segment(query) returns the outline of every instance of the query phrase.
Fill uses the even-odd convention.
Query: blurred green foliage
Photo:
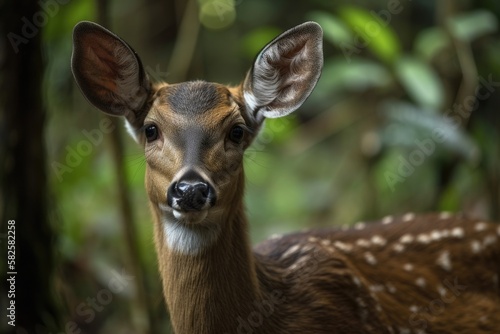
[[[247,177],[247,204],[253,242],[257,242],[270,235],[312,226],[330,226],[377,218],[387,214],[439,210],[461,211],[484,218],[500,218],[500,117],[498,113],[500,77],[500,44],[498,29],[500,6],[496,1],[402,1],[395,7],[393,1],[291,1],[199,0],[192,16],[195,23],[188,25],[185,2],[152,0],[142,1],[110,2],[111,29],[131,44],[141,57],[152,78],[172,82],[197,78],[237,85],[259,50],[280,32],[307,19],[319,22],[324,30],[325,66],[317,88],[303,107],[285,120],[269,120],[257,143],[248,151],[245,166]],[[77,305],[107,283],[102,274],[108,269],[127,267],[124,239],[118,209],[116,183],[107,134],[85,154],[81,154],[81,161],[62,173],[53,166],[55,162],[68,165],[68,152],[88,140],[83,131],[98,129],[102,115],[84,100],[72,79],[70,68],[72,27],[80,20],[97,20],[97,8],[94,2],[75,0],[62,5],[43,30],[46,56],[45,95],[50,114],[47,139],[55,225],[60,234],[58,247],[63,261],[59,286],[70,319],[77,319],[86,333],[136,333],[131,329],[145,320],[130,316],[134,292],[120,294],[95,321],[88,323],[76,314]],[[148,292],[154,296],[157,321],[164,327],[166,323],[152,240],[152,224],[143,182],[145,164],[140,148],[122,132],[126,146],[126,166],[140,246],[140,260],[145,263]],[[196,44],[184,75],[174,73],[168,62],[179,42],[179,36],[190,36]],[[447,140],[437,140],[436,131]]]

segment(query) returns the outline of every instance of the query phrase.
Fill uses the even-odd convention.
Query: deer
[[[165,300],[173,331],[178,334],[291,333],[498,333],[500,329],[500,224],[448,212],[389,215],[377,221],[361,222],[349,227],[316,228],[269,238],[252,248],[248,234],[249,224],[243,203],[245,180],[243,162],[245,151],[255,139],[267,118],[285,117],[300,107],[308,97],[319,80],[323,65],[323,30],[316,22],[305,22],[282,33],[261,50],[241,83],[231,86],[199,80],[176,83],[151,82],[137,53],[124,40],[98,24],[84,21],[74,27],[71,67],[76,83],[90,104],[110,115],[123,117],[129,134],[143,148],[146,163],[145,185],[154,227],[154,241]]]

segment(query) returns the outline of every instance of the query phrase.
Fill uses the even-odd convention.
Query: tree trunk
[[[0,154],[2,181],[0,200],[2,263],[7,263],[7,247],[12,241],[13,233],[6,235],[8,226],[12,232],[15,227],[15,262],[3,267],[0,274],[2,282],[13,276],[16,284],[8,284],[6,289],[15,289],[15,298],[9,298],[7,294],[2,292],[2,318],[0,329],[1,333],[41,333],[56,331],[59,323],[57,302],[53,293],[53,275],[56,264],[54,260],[54,249],[55,233],[48,219],[47,198],[46,160],[44,128],[46,114],[42,99],[42,82],[44,65],[42,59],[41,44],[42,14],[48,19],[47,14],[42,11],[36,1],[24,0],[12,1],[0,5],[0,30],[3,37],[0,55],[0,70],[2,74],[0,85],[0,97],[2,112],[0,120]],[[5,316],[6,308],[15,302],[15,327],[5,324],[12,319]],[[14,313],[7,310],[8,314]]]

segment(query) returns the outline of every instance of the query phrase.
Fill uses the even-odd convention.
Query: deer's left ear
[[[288,115],[300,107],[310,94],[315,86],[320,76],[323,64],[322,35],[322,28],[316,22],[306,22],[283,33],[268,44],[259,54],[243,83],[243,95],[249,116],[257,123],[262,122],[264,118],[275,118]]]

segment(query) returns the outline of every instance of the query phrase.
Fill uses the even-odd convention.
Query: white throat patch
[[[163,212],[162,215],[162,220],[165,237],[165,241],[168,248],[184,255],[196,255],[214,243],[220,235],[220,226],[217,224],[188,224],[180,222],[170,214]]]

